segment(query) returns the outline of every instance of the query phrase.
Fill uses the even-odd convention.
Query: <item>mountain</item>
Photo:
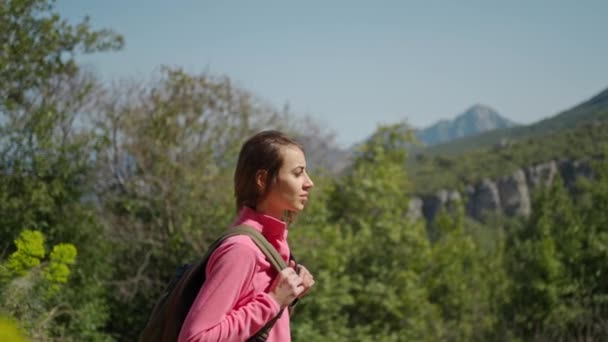
[[[493,109],[487,106],[478,104],[473,106],[452,120],[442,120],[427,128],[416,131],[416,138],[428,146],[448,142],[455,139],[471,136],[488,131],[516,126],[513,122],[503,117]]]
[[[426,148],[424,152],[433,155],[453,155],[465,152],[474,149],[478,149],[482,147],[492,147],[507,142],[511,143],[517,141],[535,137],[539,137],[571,129],[582,125],[598,123],[608,121],[608,87],[589,99],[579,104],[556,115],[539,121],[530,125],[513,127],[484,132],[476,135],[461,138],[445,143],[437,144]]]
[[[608,94],[607,88],[592,97],[558,114],[528,125],[495,130],[427,147],[414,152],[408,166],[408,172],[416,189],[422,194],[442,188],[453,188],[466,184],[475,184],[487,178],[498,179],[518,170],[553,161],[559,164],[569,160],[583,161],[593,159],[608,158]]]

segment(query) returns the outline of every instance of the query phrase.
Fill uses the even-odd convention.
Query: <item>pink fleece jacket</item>
[[[268,294],[271,283],[278,273],[252,240],[246,236],[238,235],[229,238],[211,254],[206,269],[206,279],[197,296],[188,314],[180,332],[178,342],[211,341],[245,341],[260,330],[264,325],[279,313],[281,306]],[[285,223],[272,217],[261,214],[245,206],[233,225],[247,225],[261,232],[277,250],[287,263],[290,253],[287,241],[287,229]],[[290,321],[288,310],[284,310],[281,316],[270,331],[267,342],[291,342],[290,329]]]

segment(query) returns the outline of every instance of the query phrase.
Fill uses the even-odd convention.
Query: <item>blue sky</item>
[[[416,127],[426,126],[442,118],[451,118],[477,103],[488,105],[512,120],[521,123],[530,123],[557,113],[587,99],[608,86],[608,1],[371,1],[251,1],[157,0],[103,1],[57,0],[57,11],[75,22],[88,13],[95,28],[111,28],[125,36],[127,45],[123,51],[87,57],[82,62],[92,65],[103,79],[111,80],[123,77],[147,77],[162,64],[176,65],[196,73],[207,71],[227,75],[236,82],[277,107],[288,102],[293,113],[312,116],[322,125],[336,132],[338,144],[347,146],[370,135],[378,123],[392,123],[404,120]]]

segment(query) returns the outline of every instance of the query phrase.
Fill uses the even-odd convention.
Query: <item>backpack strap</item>
[[[252,238],[253,241],[264,254],[278,272],[280,272],[288,266],[278,252],[261,233],[254,229],[244,225],[242,226],[238,226],[230,229],[226,234],[235,234],[246,235]],[[253,336],[246,341],[249,342],[262,342],[267,340],[269,332],[281,316],[283,314],[284,308],[282,308],[277,315]],[[289,310],[291,314],[291,308],[295,305],[296,301],[289,305]],[[295,260],[291,255],[290,256],[290,260]]]
[[[245,235],[249,236],[258,247],[262,251],[266,257],[271,263],[274,268],[279,272],[288,267],[288,266],[278,252],[259,231],[247,226],[242,225],[231,228],[225,234],[230,234],[230,236],[237,235]]]

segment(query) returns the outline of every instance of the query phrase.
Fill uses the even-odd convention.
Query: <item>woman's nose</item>
[[[307,179],[306,183],[304,184],[305,188],[309,189],[310,188],[314,187],[314,183],[308,174],[306,175]]]

